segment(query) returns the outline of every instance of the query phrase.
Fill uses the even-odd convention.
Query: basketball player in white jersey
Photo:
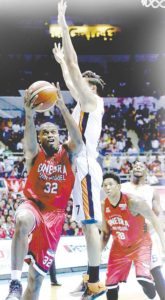
[[[130,182],[122,183],[121,188],[122,192],[129,192],[129,193],[140,197],[144,199],[152,209],[155,213],[158,217],[159,216],[161,211],[160,200],[158,193],[153,187],[146,183],[147,168],[146,167],[144,163],[138,161],[137,160],[133,166],[132,175]],[[161,272],[161,254],[159,244],[159,240],[156,234],[153,229],[154,228],[150,228],[150,232],[152,240],[152,252],[151,269],[151,273],[153,277],[155,282],[155,286],[161,300],[165,300],[165,281]]]
[[[101,133],[102,123],[102,118],[104,111],[103,99],[98,94],[99,88],[102,89],[104,84],[100,77],[94,73],[90,71],[81,74],[78,63],[76,53],[73,47],[65,17],[66,3],[61,0],[58,5],[58,22],[61,27],[62,33],[62,39],[63,49],[55,44],[53,51],[56,60],[61,66],[65,82],[77,104],[73,112],[74,119],[75,119],[81,130],[84,144],[83,143],[83,148],[77,160],[77,171],[73,193],[73,218],[78,222],[82,223],[87,245],[88,261],[88,272],[89,278],[86,289],[81,299],[93,299],[105,292],[105,287],[99,280],[99,270],[101,251],[101,246],[99,233],[97,223],[101,221],[102,217],[101,212],[100,193],[102,181],[102,171],[100,166],[97,161],[97,157],[98,155],[96,150]]]

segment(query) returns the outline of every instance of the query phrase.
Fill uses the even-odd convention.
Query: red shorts
[[[65,218],[65,214],[64,210],[60,209],[54,209],[53,211],[49,209],[40,209],[32,200],[27,200],[18,207],[17,214],[21,210],[30,210],[34,216],[35,220],[36,220],[36,224],[34,228],[29,236],[29,244],[28,253],[25,260],[29,265],[32,261],[33,266],[40,274],[45,275],[48,271],[53,261],[55,252],[62,232],[62,228],[64,223]]]
[[[125,248],[120,246],[114,242],[113,242],[110,253],[106,277],[106,285],[109,289],[117,287],[119,282],[126,282],[132,263],[133,262],[134,263],[136,275],[137,279],[139,279],[147,281],[152,282],[152,277],[150,273],[151,253],[151,240],[148,234],[147,233],[143,240],[130,247]]]

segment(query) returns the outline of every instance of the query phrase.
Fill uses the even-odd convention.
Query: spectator
[[[154,152],[158,152],[160,147],[160,143],[156,133],[154,133],[151,139],[151,150]]]

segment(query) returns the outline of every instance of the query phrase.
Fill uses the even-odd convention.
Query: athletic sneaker
[[[6,299],[4,300],[20,300],[22,295],[22,286],[20,282],[21,281],[16,280],[12,280],[10,283],[9,289],[9,293]]]
[[[62,286],[62,284],[56,281],[51,281],[51,286]]]
[[[89,275],[85,273],[82,275],[83,278],[81,282],[76,289],[69,293],[73,296],[78,296],[80,294],[84,293],[87,287],[87,283],[89,279]]]
[[[89,283],[88,281],[87,286],[87,287],[83,295],[82,296],[81,300],[93,300],[101,296],[102,295],[106,292],[106,288],[104,284],[103,283],[99,281],[100,282],[93,283]]]

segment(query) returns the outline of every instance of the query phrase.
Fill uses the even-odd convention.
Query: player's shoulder
[[[129,192],[129,188],[132,186],[131,182],[123,182],[125,183],[121,183],[121,191],[124,193]]]
[[[99,114],[103,114],[104,112],[104,103],[103,98],[96,94],[94,96],[95,102],[95,106],[93,106],[93,110],[91,112],[95,114],[95,113],[101,115]]]
[[[104,106],[104,101],[103,97],[100,96],[96,94],[95,97],[97,104],[98,105],[102,106],[103,104]]]
[[[101,206],[104,207],[106,202],[106,198],[105,197],[102,201],[101,199]]]
[[[154,191],[154,187],[149,184],[150,183],[146,183],[143,185],[143,189],[147,192],[152,192],[153,194]]]
[[[126,182],[121,183],[121,186],[124,187],[132,185],[130,184],[132,183],[128,181]]]

